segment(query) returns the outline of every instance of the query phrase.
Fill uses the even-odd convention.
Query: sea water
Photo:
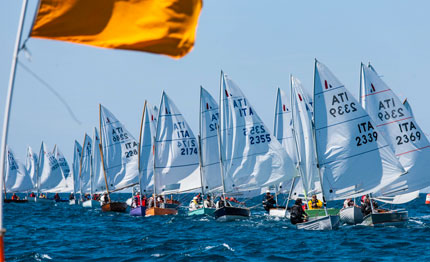
[[[248,201],[247,206],[254,206],[249,219],[231,222],[219,222],[210,217],[188,217],[184,206],[176,216],[142,217],[133,217],[126,213],[103,213],[100,208],[88,209],[63,203],[42,204],[38,203],[27,203],[23,204],[11,203],[4,205],[4,224],[7,231],[5,237],[5,256],[7,261],[173,261],[328,261],[430,261],[430,205],[425,205],[425,195],[421,194],[419,198],[409,203],[395,207],[409,210],[409,221],[403,227],[381,227],[345,226],[333,231],[304,231],[295,229],[288,220],[268,217],[260,205],[261,196]],[[130,195],[118,194],[111,197],[126,199]],[[190,200],[190,195],[180,198],[185,203]],[[342,202],[330,203],[340,207]]]

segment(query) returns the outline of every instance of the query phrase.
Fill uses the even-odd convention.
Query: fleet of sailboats
[[[71,193],[69,203],[93,208],[101,206],[102,210],[126,212],[126,203],[111,200],[110,193],[136,187],[135,201],[129,213],[134,216],[175,215],[181,203],[172,196],[195,191],[210,197],[204,205],[190,207],[187,215],[208,215],[223,221],[248,218],[252,210],[234,199],[235,195],[252,197],[269,188],[276,188],[276,194],[288,193],[286,205],[278,203],[268,213],[272,216],[289,217],[288,207],[291,200],[302,198],[309,201],[312,194],[323,200],[323,208],[307,210],[308,218],[295,226],[300,229],[315,230],[329,230],[337,228],[341,223],[372,225],[403,223],[409,218],[406,210],[381,210],[373,206],[370,214],[364,215],[356,204],[339,209],[326,207],[329,201],[353,199],[366,195],[371,199],[393,204],[407,203],[417,197],[420,190],[430,185],[425,173],[429,167],[430,143],[415,120],[408,102],[403,103],[383,81],[371,65],[361,65],[359,101],[355,98],[325,65],[315,59],[315,68],[313,97],[308,95],[298,79],[290,75],[290,96],[278,88],[275,109],[274,134],[270,132],[237,84],[221,71],[219,105],[206,89],[200,87],[199,120],[199,134],[197,138],[169,95],[163,92],[159,108],[153,107],[145,100],[138,142],[106,107],[100,105],[100,133],[95,127],[92,138],[86,133],[82,146],[76,140],[71,167],[57,145],[51,153],[42,141],[39,156],[28,146],[25,166],[17,160],[11,150],[7,148],[6,174],[4,178],[4,194],[17,192],[22,193],[38,192],[22,201],[53,202],[46,193]]]

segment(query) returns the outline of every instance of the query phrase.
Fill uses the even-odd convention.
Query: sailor
[[[196,195],[190,202],[189,206],[189,210],[192,211],[196,210],[200,208],[201,208],[201,207],[198,202],[198,198]]]
[[[57,201],[61,200],[60,199],[60,197],[58,193],[57,192],[54,196],[54,200]]]
[[[317,200],[317,196],[315,194],[311,197],[313,198],[309,201],[308,202],[308,208],[311,209],[317,209],[322,208],[323,204],[322,203],[318,198]]]
[[[36,196],[34,192],[31,192],[30,197],[35,197]]]
[[[73,193],[70,193],[69,198],[69,200],[74,200],[75,198]]]
[[[293,225],[299,223],[306,222],[307,220],[308,215],[306,213],[303,209],[302,206],[302,200],[299,198],[297,198],[294,205],[292,207],[290,211],[290,220]]]
[[[43,198],[46,199],[47,198],[46,195],[45,195],[42,193],[40,193],[39,198]]]
[[[140,206],[140,196],[139,192],[136,192],[136,195],[134,197],[134,202],[133,200],[134,204],[134,207],[136,207]]]
[[[13,200],[19,200],[19,197],[15,194],[17,193],[13,193],[13,194],[11,198]]]
[[[264,209],[268,212],[269,212],[269,210],[276,207],[276,202],[273,196],[271,195],[269,190],[267,190],[262,202],[263,204]]]
[[[363,216],[370,215],[368,214],[372,213],[372,207],[370,197],[366,196],[364,200],[364,202],[361,206],[361,211],[363,214]],[[378,211],[377,208],[378,208],[378,204],[374,201],[372,199],[372,202],[374,210]]]
[[[345,200],[343,205],[343,209],[344,208],[355,206],[354,201],[353,199],[349,198]]]
[[[142,195],[141,200],[141,205],[142,207],[146,207],[147,203],[147,200],[146,195]]]
[[[201,193],[197,193],[199,194],[196,196],[198,204],[200,204],[202,202],[202,198]]]
[[[213,208],[215,207],[214,203],[211,198],[210,195],[207,195],[206,200],[204,202],[204,204],[203,202],[205,208]]]
[[[101,196],[101,200],[102,204],[105,204],[109,202],[109,195],[108,197],[107,193],[104,193],[102,197]]]

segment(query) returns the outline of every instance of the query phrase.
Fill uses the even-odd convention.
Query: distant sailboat
[[[40,198],[42,192],[48,193],[51,192],[57,192],[62,191],[56,187],[59,187],[63,181],[64,184],[65,179],[62,172],[57,160],[52,152],[48,151],[44,142],[42,143],[39,155],[39,161],[37,189],[38,194],[39,198],[37,198],[36,202],[51,202],[54,200],[46,198]]]
[[[138,183],[138,143],[119,120],[108,110],[104,106],[100,105],[100,123],[101,153],[102,165],[104,169],[105,175],[106,191],[108,200],[104,199],[105,203],[101,206],[103,211],[110,211],[125,212],[127,207],[126,202],[112,202],[110,196],[110,192],[115,191],[119,191],[133,186]]]
[[[219,110],[218,105],[208,91],[201,87],[200,90],[200,107],[199,130],[199,161],[200,173],[201,189],[202,195],[207,194],[210,198],[209,194],[221,190],[222,185],[220,173],[219,155],[217,130],[219,117]],[[213,207],[205,207],[204,202],[202,207],[195,210],[189,210],[188,215],[213,215],[215,208]],[[213,204],[213,194],[209,202]]]
[[[99,204],[98,201],[93,201],[93,186],[92,169],[91,165],[92,159],[92,153],[93,143],[91,137],[85,134],[80,162],[79,168],[80,194],[83,207],[90,207],[88,208],[94,207]]]
[[[82,152],[82,146],[75,140],[74,146],[73,157],[73,163],[72,168],[73,168],[72,172],[73,184],[73,199],[69,199],[69,204],[73,205],[74,204],[78,204],[79,200],[77,196],[77,192],[79,191],[80,182],[79,177],[80,161]]]
[[[278,184],[283,181],[291,180],[295,174],[295,165],[281,145],[264,124],[238,86],[225,75],[221,71],[220,96],[220,117],[219,138],[220,166],[222,177],[223,187],[223,197],[227,194],[259,189]],[[216,219],[227,220],[250,217],[250,209],[243,207],[237,207],[229,206],[227,201],[222,200],[218,204],[225,204],[222,206],[218,205],[214,215]]]
[[[24,165],[16,160],[12,151],[8,146],[7,148],[7,153],[6,170],[4,188],[4,193],[5,197],[4,202],[8,203],[12,202],[19,203],[29,202],[27,199],[7,199],[7,192],[13,193],[20,192],[27,192],[33,188],[33,184],[30,177],[27,172]]]
[[[136,204],[141,204],[134,207],[130,210],[130,215],[135,216],[145,216],[146,214],[147,203],[144,205],[142,205],[142,198],[144,195],[146,200],[146,194],[153,191],[151,187],[153,187],[154,161],[153,148],[154,145],[153,140],[153,136],[155,138],[158,113],[157,109],[152,107],[146,100],[145,102],[142,117],[140,132],[139,151],[139,189],[141,198]]]
[[[36,190],[37,184],[37,179],[38,175],[37,174],[38,158],[37,154],[33,152],[32,148],[30,146],[27,148],[26,167],[27,173],[28,173],[30,177],[33,184],[33,186],[32,191]],[[28,201],[33,202],[36,200],[36,197],[28,196],[27,197]]]

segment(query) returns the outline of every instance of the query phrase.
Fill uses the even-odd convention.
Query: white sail
[[[138,143],[131,134],[125,127],[111,112],[101,105],[100,108],[101,141],[104,159],[104,167],[108,183],[109,190],[120,189],[132,186],[138,183]]]
[[[35,189],[37,184],[37,174],[38,158],[37,154],[33,152],[32,148],[30,146],[27,148],[26,167],[27,173],[28,173],[30,177],[33,184],[33,188]]]
[[[219,160],[217,129],[219,118],[219,110],[217,102],[213,98],[208,91],[201,87],[200,92],[200,133],[201,159],[202,185],[205,193],[206,192],[222,187],[221,174]]]
[[[375,192],[377,187],[387,185],[405,172],[380,132],[376,129],[376,125],[354,97],[350,93],[324,65],[315,60],[314,101],[315,137],[319,167],[323,180],[323,189],[326,200],[332,200],[358,196],[362,194]]]
[[[5,186],[6,191],[10,191],[11,189],[14,185],[16,181],[18,170],[19,168],[13,153],[7,145],[7,156],[6,167],[5,182],[4,186]]]
[[[278,141],[271,133],[261,120],[254,109],[236,84],[225,76],[222,71],[221,75],[220,98],[220,110],[221,114],[220,121],[221,148],[224,172],[224,177],[225,191],[228,192],[240,191],[259,188],[276,184],[291,179],[295,174],[295,164],[291,159]]]
[[[304,192],[308,195],[316,194],[319,187],[319,178],[316,160],[316,151],[313,137],[313,133],[312,110],[307,97],[303,90],[304,90],[300,81],[296,77],[291,76],[292,111],[293,113],[294,133],[297,144],[297,148],[300,161],[300,167],[302,172],[301,183],[302,181]]]
[[[6,163],[6,192],[28,192],[34,188],[33,183],[24,165],[17,160],[14,156],[12,151],[8,146],[7,150],[8,160]]]
[[[66,179],[69,176],[70,172],[70,168],[68,163],[63,154],[60,150],[58,146],[56,146],[54,151],[54,155],[56,158],[58,162],[63,173],[63,175]]]
[[[92,157],[91,165],[92,171],[91,169],[92,175],[92,193],[97,193],[106,192],[106,184],[104,176],[104,173],[101,160],[100,147],[99,148],[100,140],[99,133],[97,129],[98,128],[94,128],[93,136],[92,151],[91,149]]]
[[[92,143],[92,139],[86,133],[85,135],[83,145],[81,158],[80,161],[80,167],[79,171],[80,179],[80,190],[81,196],[82,196],[87,193],[92,193],[91,168]]]
[[[430,144],[427,138],[417,123],[412,114],[402,103],[392,90],[387,86],[373,69],[362,64],[361,69],[361,88],[362,102],[366,110],[376,124],[376,128],[382,133],[394,152],[407,173],[398,180],[393,187],[398,188],[403,183],[403,190],[395,192],[391,185],[380,191],[384,195],[394,195],[407,193],[422,189],[430,185],[430,180],[427,173],[430,168]]]
[[[154,163],[153,148],[153,144],[154,138],[156,134],[156,130],[158,115],[155,113],[159,113],[158,112],[157,108],[153,108],[147,101],[145,104],[144,112],[141,124],[140,151],[139,170],[140,168],[140,191],[143,193],[151,192],[153,185]]]
[[[187,122],[169,97],[164,91],[162,97],[159,109],[158,121],[155,142],[155,183],[156,193],[171,191],[186,191],[200,188],[200,172],[195,172],[198,168],[198,142]]]
[[[291,105],[290,100],[285,92],[278,87],[277,95],[275,111],[274,130],[274,135],[284,148],[297,167],[298,161],[297,150],[293,135],[293,123]]]
[[[80,187],[79,171],[80,167],[80,162],[82,151],[82,147],[75,139],[73,158],[73,169],[72,173],[73,177],[73,191],[75,195],[79,191]]]
[[[65,180],[58,162],[52,152],[48,151],[44,142],[42,142],[41,150],[39,155],[40,159],[39,170],[39,185],[38,190],[45,192],[56,192],[52,190],[57,187],[63,180]]]

